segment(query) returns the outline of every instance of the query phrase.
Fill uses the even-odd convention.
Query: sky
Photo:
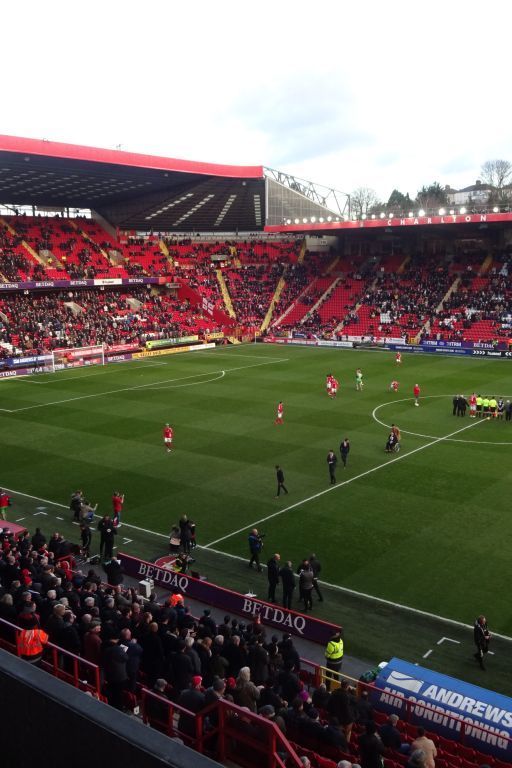
[[[61,2],[25,0],[2,7],[0,133],[109,148],[202,161],[270,166],[348,193],[359,187],[371,187],[384,203],[394,188],[414,196],[421,186],[436,181],[459,189],[475,182],[485,161],[500,158],[512,161],[512,105],[509,98],[510,60],[508,37],[512,19],[512,4],[508,0],[404,2],[288,1],[174,0]]]

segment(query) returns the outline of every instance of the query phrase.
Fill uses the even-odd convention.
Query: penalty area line
[[[145,384],[111,390],[103,392],[77,396],[60,400],[47,402],[19,408],[9,411],[11,413],[17,413],[25,411],[73,402],[121,393],[161,387],[160,385],[218,374],[234,372],[283,362],[288,362],[288,359],[276,359],[270,361],[235,367],[230,369],[210,371],[203,373],[199,373],[187,376],[163,380]]]
[[[470,423],[470,424],[445,436],[438,438],[406,453],[402,453],[398,456],[361,473],[355,476],[321,491],[249,524],[211,542],[203,546],[207,549],[234,536],[254,527],[260,524],[306,504],[329,493],[340,489],[362,478],[405,459],[438,443],[447,440],[457,434],[485,422],[483,420]]]

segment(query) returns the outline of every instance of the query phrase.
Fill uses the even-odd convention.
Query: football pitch
[[[169,528],[185,513],[197,523],[196,569],[213,581],[266,598],[266,576],[247,569],[247,534],[254,525],[265,534],[264,561],[275,552],[296,565],[314,550],[321,562],[326,601],[314,604],[314,614],[344,624],[347,652],[374,663],[395,655],[510,693],[512,682],[509,660],[512,642],[496,638],[487,674],[479,671],[472,657],[472,631],[456,623],[471,624],[483,612],[493,632],[512,637],[512,612],[509,595],[511,522],[510,509],[512,422],[452,416],[452,396],[474,392],[512,399],[511,369],[508,361],[405,354],[399,368],[391,352],[299,348],[258,344],[152,358],[124,364],[71,370],[0,382],[1,463],[0,484],[13,492],[12,520],[22,519],[31,531],[39,524],[47,536],[56,528],[77,539],[69,508],[70,493],[79,487],[102,514],[110,513],[112,491],[119,490],[127,496],[117,550],[150,558],[166,553]],[[383,450],[392,422],[402,431],[401,452],[390,455]],[[282,465],[289,494],[276,499],[275,464]],[[173,453],[165,453],[161,430],[167,421],[175,428]],[[326,457],[331,447],[338,455],[336,485],[330,485]],[[336,400],[326,395],[325,377],[332,372],[341,384]],[[346,469],[339,460],[339,444],[347,436],[352,444]],[[355,391],[355,369],[363,369],[364,391]],[[284,424],[274,424],[278,401],[284,402]],[[420,408],[414,407],[412,389],[417,382],[421,388]],[[393,378],[401,382],[397,394],[388,388]]]

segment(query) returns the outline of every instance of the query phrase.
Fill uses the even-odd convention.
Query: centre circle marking
[[[444,438],[438,435],[436,436],[419,433],[400,428],[402,433],[427,439],[436,440],[442,440],[447,442],[466,443],[470,444],[508,446],[512,445],[512,441],[480,441],[456,438]],[[379,424],[390,430],[391,425],[384,422],[379,419],[376,414],[382,408],[399,403],[413,401],[414,398],[410,397],[383,403],[374,408],[372,412],[372,418]],[[420,397],[424,400],[429,399],[448,398],[453,397],[453,395],[436,395]],[[512,397],[507,395],[506,397]]]

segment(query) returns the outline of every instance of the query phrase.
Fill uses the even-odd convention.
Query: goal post
[[[104,344],[99,345],[74,348],[63,348],[53,350],[50,370],[55,371],[72,368],[84,367],[94,365],[105,365],[105,353]]]

